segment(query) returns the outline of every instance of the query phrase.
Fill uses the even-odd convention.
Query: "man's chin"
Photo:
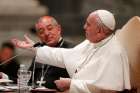
[[[56,45],[57,44],[51,43],[53,42],[48,42],[47,45],[52,47]]]

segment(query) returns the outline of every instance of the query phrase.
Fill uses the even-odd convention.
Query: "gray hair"
[[[51,19],[52,25],[58,25],[58,23],[55,18],[52,17]]]

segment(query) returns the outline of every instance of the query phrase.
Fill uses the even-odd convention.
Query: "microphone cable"
[[[0,63],[0,66],[5,64],[9,61],[19,56],[20,56],[25,53],[25,51],[12,57]]]

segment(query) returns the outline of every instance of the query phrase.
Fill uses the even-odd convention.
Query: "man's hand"
[[[0,72],[0,79],[2,79],[2,72]]]
[[[26,35],[24,35],[25,40],[23,41],[22,41],[18,39],[12,39],[12,43],[17,47],[22,48],[28,48],[26,49],[31,48],[32,48],[34,44],[34,42]]]
[[[0,72],[0,79],[9,79],[7,74],[6,74],[2,72]]]
[[[70,88],[71,80],[70,78],[60,78],[60,80],[57,80],[55,81],[57,88],[61,90],[61,91],[65,91],[69,89]]]

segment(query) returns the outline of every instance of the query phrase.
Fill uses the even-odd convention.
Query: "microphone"
[[[0,63],[0,66],[5,64],[9,61],[19,56],[21,56],[21,55],[26,53],[28,51],[26,50],[21,52],[19,53],[21,54],[18,54]],[[35,87],[34,83],[34,79],[35,67],[35,61],[34,61],[32,75],[32,85],[34,89]],[[33,47],[41,47],[45,45],[45,43],[42,43],[38,42],[34,44]]]
[[[21,53],[14,56],[0,63],[0,66],[5,64],[9,61],[25,53],[25,52],[26,51],[22,52]],[[44,43],[42,43],[38,42],[34,44],[33,47],[40,47],[44,45]]]

